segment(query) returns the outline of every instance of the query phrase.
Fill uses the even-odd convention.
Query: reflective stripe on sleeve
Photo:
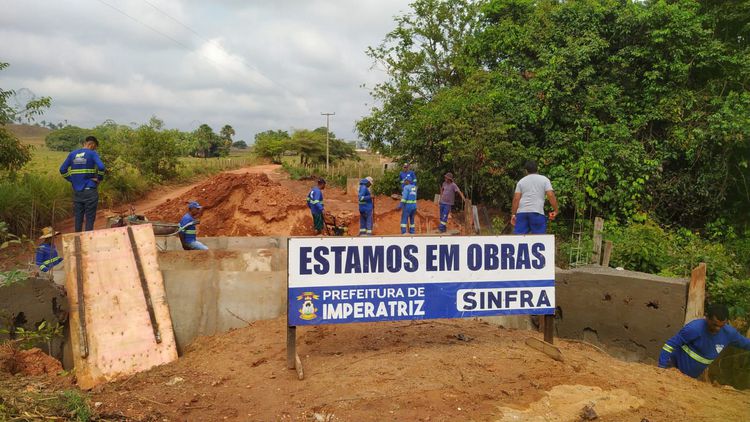
[[[693,359],[701,363],[706,365],[710,365],[713,361],[712,359],[707,359],[695,352],[686,345],[682,345],[682,350],[686,353]]]
[[[673,353],[674,349],[670,345],[666,344],[665,343],[662,349],[667,352],[669,353]]]

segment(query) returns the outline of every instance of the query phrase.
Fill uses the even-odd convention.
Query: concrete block
[[[275,248],[270,249],[222,250],[218,249],[206,251],[167,251],[159,254],[159,265],[161,270],[198,270],[203,271],[207,270],[264,272],[273,271],[285,271],[287,264],[287,250]]]
[[[199,236],[198,240],[205,244],[210,250],[237,250],[267,248],[276,248],[287,249],[287,237],[283,236],[242,237],[203,237]],[[179,238],[175,236],[161,238],[157,237],[156,242],[159,249],[163,251],[178,250],[183,250]]]
[[[663,344],[683,326],[685,314],[689,280],[662,277],[641,273],[594,266],[567,270],[556,270],[556,302],[558,307],[557,332],[560,337],[583,339],[603,346],[616,357],[632,361],[652,362],[656,360]]]
[[[168,302],[178,348],[180,354],[197,336],[207,336],[244,326],[255,320],[273,319],[286,313],[287,271],[250,272],[238,271],[204,270],[164,270],[163,274]]]

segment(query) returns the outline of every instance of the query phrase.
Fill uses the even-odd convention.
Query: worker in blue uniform
[[[373,205],[373,201],[370,189],[372,178],[365,178],[360,180],[358,195],[358,199],[360,216],[360,227],[359,236],[367,236],[372,235],[373,225],[373,214],[374,210]]]
[[[98,201],[98,186],[104,177],[105,167],[96,151],[99,143],[96,137],[89,136],[84,141],[83,148],[72,151],[61,165],[59,171],[72,185],[74,192],[73,204],[74,208],[74,224],[76,232],[81,232],[83,228],[84,216],[85,218],[85,231],[93,230]]]
[[[324,219],[323,215],[324,211],[323,197],[322,190],[324,190],[326,185],[325,179],[319,178],[315,187],[313,186],[307,197],[307,204],[311,212],[313,220],[313,227],[316,235],[320,235],[323,231],[324,225]]]
[[[404,188],[402,192],[402,198],[398,206],[398,208],[402,210],[401,224],[401,233],[405,234],[408,228],[409,234],[414,234],[416,226],[415,223],[415,216],[417,208],[417,188],[413,185],[410,177],[407,177],[404,181]]]
[[[416,175],[414,171],[410,170],[410,166],[407,162],[403,165],[403,169],[399,174],[400,180],[401,189],[403,190],[405,186],[405,181],[408,177],[410,180],[412,185],[415,187],[417,186],[417,179]]]
[[[750,340],[738,333],[736,329],[727,323],[728,315],[728,310],[726,306],[721,304],[708,305],[705,318],[694,320],[685,325],[677,334],[665,343],[660,354],[658,364],[660,368],[676,367],[684,374],[697,379],[701,374],[719,355],[724,348],[731,345],[737,347],[750,350]]]
[[[202,207],[197,201],[191,201],[188,205],[188,211],[182,218],[179,223],[179,236],[184,249],[189,250],[208,250],[207,246],[197,240],[197,226],[199,223],[199,218],[202,213]]]
[[[42,235],[38,238],[43,242],[37,247],[35,261],[39,271],[46,273],[52,270],[54,266],[62,263],[63,259],[58,254],[54,241],[55,236],[59,235],[59,232],[55,232],[52,227],[46,227],[42,229]]]

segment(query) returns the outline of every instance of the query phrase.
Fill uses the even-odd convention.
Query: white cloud
[[[251,2],[232,0],[201,2],[194,0],[70,0],[63,2],[44,2],[40,0],[0,0],[0,39],[4,39],[2,60],[11,63],[11,67],[0,73],[3,89],[29,88],[38,95],[52,96],[54,106],[43,118],[91,127],[109,118],[125,123],[145,122],[153,113],[164,119],[168,126],[190,130],[205,122],[216,128],[228,123],[236,128],[239,139],[251,140],[256,132],[268,129],[322,126],[325,121],[320,111],[336,111],[330,127],[340,136],[353,138],[354,121],[367,113],[370,97],[361,84],[373,85],[384,78],[382,71],[370,70],[371,60],[363,53],[369,45],[377,45],[394,25],[392,17],[408,8],[408,0],[356,1],[334,0]]]

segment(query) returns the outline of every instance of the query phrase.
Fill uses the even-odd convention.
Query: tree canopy
[[[299,156],[301,165],[314,165],[326,163],[326,127],[320,127],[313,130],[303,129],[294,130],[291,136],[287,131],[279,130],[266,130],[255,135],[255,143],[252,150],[259,156],[270,159],[276,163],[280,163],[284,152],[289,151]],[[357,159],[356,153],[352,145],[337,138],[332,131],[329,135],[329,160],[333,161],[347,159]]]
[[[699,228],[721,217],[748,224],[750,200],[750,30],[750,6],[735,2],[684,0],[667,1],[587,0],[560,1],[550,0],[416,0],[410,12],[396,19],[396,26],[379,46],[368,49],[369,54],[389,77],[370,91],[379,104],[357,123],[358,133],[375,149],[415,163],[436,175],[452,170],[473,198],[507,208],[524,160],[537,159],[542,173],[550,176],[563,206],[568,210],[590,207],[598,214],[625,220],[639,220],[651,214],[661,221]]]

